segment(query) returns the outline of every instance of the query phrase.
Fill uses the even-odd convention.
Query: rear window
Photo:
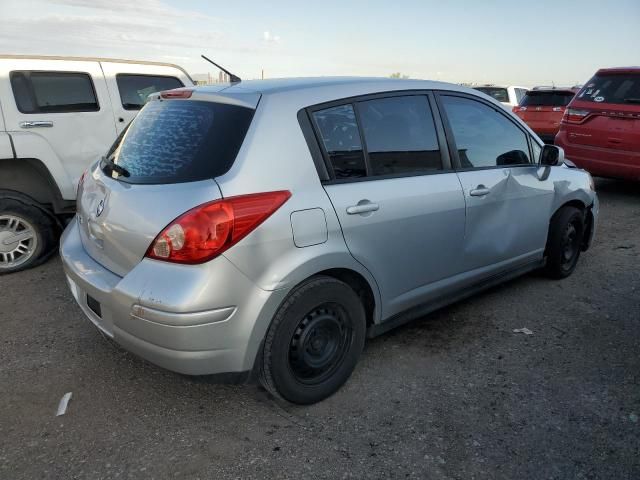
[[[582,89],[576,97],[582,101],[600,103],[611,103],[618,104],[631,103],[640,104],[640,72],[633,74],[607,74],[594,76]]]
[[[119,180],[130,183],[158,184],[187,182],[207,179],[222,175],[230,169],[243,141],[252,119],[254,110],[249,108],[212,102],[184,100],[157,100],[149,103],[143,108],[127,130],[120,143],[110,155],[115,163],[129,172],[130,176],[126,177],[112,173],[109,165],[103,162],[104,173],[116,176]]]
[[[359,131],[354,110],[352,105],[342,105],[315,112],[313,115],[334,173],[336,179],[359,177],[365,177],[367,173],[364,155]]]
[[[500,102],[509,102],[508,92],[506,88],[492,87],[477,87],[474,89],[484,93],[492,97],[496,100]]]
[[[545,91],[531,91],[526,94],[521,103],[520,106],[549,106],[560,107],[567,106],[574,96],[574,93],[569,91],[565,92]]]
[[[176,77],[147,75],[121,74],[117,74],[116,79],[123,108],[127,110],[140,110],[144,105],[148,96],[153,93],[183,87],[183,83]]]

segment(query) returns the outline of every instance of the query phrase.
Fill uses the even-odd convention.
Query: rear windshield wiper
[[[629,103],[640,104],[640,98],[625,98],[624,101],[625,103]]]
[[[111,168],[111,170],[124,177],[128,177],[130,176],[130,172],[125,168],[119,165],[114,162],[112,157],[108,157],[104,156],[103,155],[102,160],[107,166]]]

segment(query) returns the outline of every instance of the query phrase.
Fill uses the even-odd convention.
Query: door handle
[[[469,196],[479,197],[487,195],[490,193],[490,189],[487,188],[483,185],[479,185],[475,188],[470,190],[469,194],[471,195]]]
[[[18,125],[22,128],[28,129],[32,128],[49,127],[53,127],[53,122],[51,121],[21,121]]]
[[[347,207],[346,211],[348,215],[362,214],[372,212],[379,210],[379,205],[375,203],[372,203],[368,201],[362,201],[355,205]]]

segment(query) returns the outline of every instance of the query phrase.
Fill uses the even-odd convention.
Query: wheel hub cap
[[[344,323],[344,314],[337,308],[324,306],[315,309],[302,319],[296,329],[290,343],[289,352],[289,363],[295,377],[303,383],[312,384],[318,383],[331,374],[340,363],[348,346],[350,331]]]
[[[26,262],[32,257],[37,245],[37,239],[34,227],[24,219],[13,215],[0,215],[0,269],[5,268],[12,268],[20,265]]]

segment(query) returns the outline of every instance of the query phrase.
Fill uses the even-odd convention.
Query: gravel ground
[[[66,478],[259,478],[640,479],[640,186],[601,179],[597,183],[602,205],[597,242],[581,259],[573,277],[553,282],[533,274],[442,310],[369,342],[352,379],[332,398],[307,408],[275,403],[257,386],[227,386],[174,374],[150,365],[106,341],[83,317],[67,289],[58,258],[33,270],[0,278],[0,479]],[[74,392],[66,416],[55,417],[59,399],[68,391]],[[533,336],[512,332],[521,326],[531,329]]]

